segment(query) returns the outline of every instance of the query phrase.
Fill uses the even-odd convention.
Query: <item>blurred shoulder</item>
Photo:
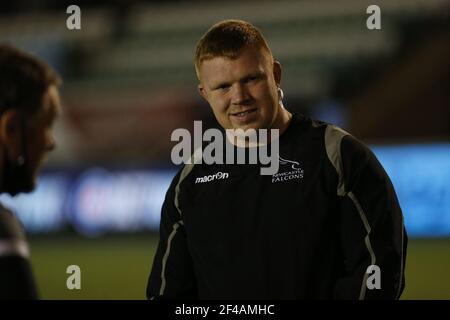
[[[22,225],[13,212],[5,207],[0,203],[0,240],[11,239],[25,239],[25,234]]]

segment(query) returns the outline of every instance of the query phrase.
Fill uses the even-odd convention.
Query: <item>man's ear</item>
[[[280,86],[281,84],[281,80],[282,68],[280,62],[276,60],[274,60],[273,67],[273,71],[274,79],[277,85]]]
[[[199,93],[207,102],[208,100],[208,99],[206,91],[204,87],[200,84],[199,83],[198,88]]]
[[[0,120],[0,139],[8,153],[11,158],[14,159],[18,158],[21,154],[21,136],[23,133],[21,129],[22,124],[21,121],[21,117],[20,113],[16,110],[7,110],[1,115]]]

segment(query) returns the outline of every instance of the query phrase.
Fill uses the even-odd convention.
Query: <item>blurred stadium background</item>
[[[156,245],[160,210],[165,191],[177,169],[170,164],[171,132],[177,128],[192,128],[193,120],[203,120],[204,128],[217,126],[208,107],[197,94],[195,73],[192,63],[196,42],[211,24],[226,18],[239,18],[251,21],[264,32],[275,56],[283,65],[283,87],[287,109],[341,125],[371,146],[390,175],[398,193],[410,239],[406,270],[407,285],[402,299],[450,299],[450,49],[449,4],[448,0],[348,1],[96,1],[30,1],[17,0],[0,4],[0,42],[8,42],[38,55],[55,67],[64,78],[62,93],[64,112],[56,128],[58,146],[41,176],[39,186],[34,193],[13,198],[1,195],[1,201],[16,211],[28,232],[34,269],[42,299],[144,299],[146,283]],[[81,290],[68,290],[66,268],[73,264],[80,265],[82,274]],[[372,3],[381,7],[381,30],[368,30],[366,9]],[[68,30],[66,7],[76,3],[81,9],[81,30]]]

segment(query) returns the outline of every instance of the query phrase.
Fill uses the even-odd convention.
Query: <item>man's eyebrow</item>
[[[260,78],[266,76],[266,73],[258,70],[259,71],[252,72],[245,75],[238,79],[240,80],[237,81],[241,82],[249,79],[250,78],[255,77]],[[213,85],[211,87],[212,90],[218,89],[225,86],[230,86],[231,84],[231,83],[227,81],[223,81]]]
[[[246,80],[250,78],[256,77],[258,78],[262,77],[266,75],[266,73],[261,71],[256,71],[251,73],[250,73],[244,76],[239,80],[241,81]]]
[[[212,90],[218,89],[225,86],[230,86],[231,84],[230,82],[224,81],[222,82],[220,82],[211,86]]]

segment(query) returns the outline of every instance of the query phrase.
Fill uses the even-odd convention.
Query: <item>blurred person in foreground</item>
[[[279,129],[279,172],[271,176],[263,176],[256,165],[186,164],[175,177],[166,195],[161,214],[160,239],[147,286],[147,298],[152,299],[174,298],[203,299],[399,299],[405,285],[404,274],[407,240],[402,213],[393,187],[387,174],[368,147],[348,133],[333,125],[311,119],[301,114],[292,114],[283,106],[281,84],[282,69],[280,63],[274,59],[268,45],[260,31],[249,23],[238,20],[226,20],[212,26],[200,40],[196,49],[195,61],[200,93],[208,102],[220,126],[226,129]],[[367,281],[373,272],[372,265],[379,267],[381,286],[373,287]],[[219,171],[221,179],[204,179],[200,177],[217,177]]]
[[[46,63],[31,55],[9,45],[0,45],[0,181],[1,193],[9,193],[12,197],[21,192],[30,192],[35,188],[39,170],[46,158],[47,153],[54,149],[55,145],[52,130],[53,123],[60,111],[60,105],[58,89],[60,78]],[[0,204],[0,299],[34,299],[38,297],[36,288],[29,261],[29,251],[23,228],[14,214]]]

